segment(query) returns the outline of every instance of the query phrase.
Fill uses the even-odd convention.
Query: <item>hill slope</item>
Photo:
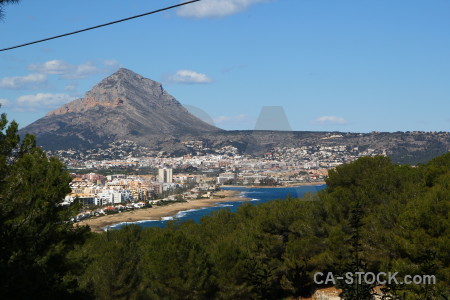
[[[290,148],[309,147],[311,153],[320,151],[321,147],[345,146],[350,149],[356,147],[362,151],[373,149],[377,153],[384,153],[391,157],[394,162],[415,164],[425,162],[434,157],[450,151],[450,132],[398,132],[390,133],[384,132],[360,133],[287,131],[225,131],[202,121],[190,113],[173,97],[164,90],[161,84],[126,69],[122,68],[96,85],[82,98],[71,102],[49,113],[44,117],[20,130],[21,135],[27,132],[37,135],[37,142],[47,150],[65,150],[70,148],[77,150],[108,148],[111,143],[128,140],[139,146],[143,146],[153,151],[165,151],[170,154],[178,155],[199,152],[185,146],[182,142],[193,140],[202,142],[207,153],[213,153],[225,146],[235,146],[241,153],[259,155],[272,151],[275,147]]]
[[[49,113],[44,117],[22,129],[21,133],[31,133],[37,136],[39,144],[47,149],[84,148],[96,147],[110,141],[123,140],[131,140],[143,145],[153,145],[156,140],[163,140],[174,136],[187,134],[195,135],[222,131],[220,129],[204,122],[191,114],[173,97],[165,91],[160,83],[143,77],[127,69],[122,68],[102,81],[85,94],[84,98],[75,100]]]

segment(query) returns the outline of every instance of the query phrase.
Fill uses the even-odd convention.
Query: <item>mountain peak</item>
[[[131,80],[136,79],[134,80],[139,80],[143,78],[144,77],[128,69],[124,68],[120,68],[115,72],[102,80],[102,81],[109,80],[121,81],[124,80]]]
[[[171,96],[165,91],[160,83],[144,77],[126,68],[120,68],[114,73],[104,79],[85,94],[84,98],[78,99],[64,105],[59,108],[48,113],[47,116],[64,114],[74,112],[83,112],[99,106],[115,108],[119,106],[130,105],[146,106],[181,105],[175,98]]]
[[[160,83],[144,77],[128,69],[121,68],[97,84],[81,98],[68,103],[49,113],[43,118],[22,129],[22,132],[27,132],[37,135],[42,144],[52,148],[58,143],[58,148],[63,148],[75,141],[90,145],[117,140],[133,140],[140,144],[147,144],[158,137],[165,139],[181,134],[197,134],[220,131],[222,130],[204,122],[188,112],[175,98],[165,91]],[[71,140],[67,145],[62,145],[67,142],[57,142]]]
[[[161,83],[152,80],[144,77],[128,69],[124,68],[119,68],[116,72],[109,76],[104,79],[99,83],[90,91],[86,94],[93,93],[103,92],[100,90],[107,90],[108,93],[114,93],[127,92],[133,89],[144,89],[153,94],[157,93],[158,94],[162,93],[163,89]]]
[[[129,76],[138,76],[142,77],[142,76],[129,69],[121,67],[117,71],[113,73],[113,75],[116,74],[123,74]]]
[[[118,69],[115,73],[123,73],[134,74],[138,74],[129,69],[122,67]]]

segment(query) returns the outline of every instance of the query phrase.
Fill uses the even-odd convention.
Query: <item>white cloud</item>
[[[0,79],[0,88],[9,89],[30,89],[35,88],[40,85],[46,82],[48,77],[44,74],[30,74],[25,76],[21,76],[7,77]]]
[[[73,67],[71,71],[66,73],[62,75],[62,78],[67,79],[82,79],[88,77],[92,75],[95,75],[101,72],[101,70],[95,66],[92,62],[87,62]]]
[[[211,83],[213,80],[206,75],[204,74],[188,70],[179,70],[173,75],[169,76],[168,80],[170,81],[168,82],[181,83],[189,84],[194,83]]]
[[[177,14],[178,16],[190,18],[201,18],[222,17],[242,12],[252,5],[259,3],[266,2],[270,0],[204,0],[193,4],[185,5],[178,9]]]
[[[3,98],[0,98],[0,106],[7,106],[8,104],[8,100]]]
[[[28,68],[30,70],[45,74],[60,75],[66,74],[72,70],[73,66],[61,60],[51,60],[41,64],[38,63],[29,65]]]
[[[331,116],[321,116],[323,117],[319,117],[313,120],[313,123],[319,125],[343,125],[348,124],[348,121],[341,117]]]
[[[62,60],[52,60],[42,63],[37,63],[29,65],[28,69],[42,74],[57,75],[64,79],[81,79],[86,78],[90,76],[102,73],[107,73],[114,69],[116,69],[119,67],[119,63],[114,60],[106,60],[99,64],[100,66],[94,62],[88,61],[81,64],[77,65],[70,64]]]
[[[65,94],[38,93],[34,95],[26,95],[19,97],[16,101],[19,108],[25,110],[29,110],[33,111],[41,108],[43,109],[56,108],[75,99],[69,95]]]
[[[120,65],[118,61],[114,60],[104,60],[103,63],[106,67],[116,69],[120,68]]]
[[[77,87],[75,84],[68,84],[70,85],[66,85],[64,89],[66,91],[76,91]]]
[[[103,73],[104,73],[108,74],[116,71],[123,66],[117,61],[115,60],[103,60],[102,63],[103,66],[101,68]]]

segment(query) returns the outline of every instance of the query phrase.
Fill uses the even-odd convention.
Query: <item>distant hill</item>
[[[212,152],[225,146],[234,146],[242,153],[261,155],[275,147],[288,147],[317,146],[318,151],[322,147],[341,145],[348,147],[357,147],[362,151],[366,149],[375,149],[384,153],[391,157],[393,162],[413,164],[425,162],[450,150],[450,134],[446,132],[399,132],[389,133],[385,132],[361,133],[286,131],[226,131],[208,124],[191,114],[173,97],[164,90],[161,84],[137,74],[127,69],[122,68],[95,86],[82,98],[71,102],[49,113],[44,117],[20,130],[20,134],[31,133],[36,135],[39,145],[48,150],[69,149],[83,150],[104,147],[114,142],[127,140],[156,151],[164,151],[178,155],[192,152],[183,142],[191,140],[202,141],[206,149]]]
[[[75,100],[49,113],[44,117],[21,129],[21,133],[31,133],[37,136],[39,144],[47,149],[86,148],[96,147],[109,142],[119,140],[130,140],[145,145],[154,145],[155,141],[169,138],[173,136],[188,134],[195,135],[223,131],[199,119],[190,113],[173,97],[165,91],[160,83],[143,77],[125,68],[122,68],[102,81],[85,94],[84,98]]]

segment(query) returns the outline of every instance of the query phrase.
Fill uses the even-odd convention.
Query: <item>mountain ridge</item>
[[[199,134],[211,132],[219,132],[223,130],[213,126],[199,119],[190,113],[156,81],[146,78],[123,67],[103,80],[86,93],[84,97],[66,104],[46,114],[46,116],[21,129],[21,133],[27,132],[37,135],[40,145],[51,148],[60,140],[63,144],[67,137],[72,137],[84,147],[95,146],[109,140],[129,139],[139,143],[146,144],[151,140],[160,135]]]
[[[36,135],[38,144],[47,150],[58,150],[71,149],[82,150],[105,147],[115,142],[128,140],[154,151],[163,151],[179,155],[192,153],[192,149],[187,148],[183,142],[192,140],[203,141],[207,150],[213,152],[222,147],[231,145],[237,147],[240,153],[255,155],[261,155],[275,147],[292,147],[313,146],[317,148],[339,145],[351,147],[372,148],[388,155],[397,163],[410,163],[425,162],[430,158],[450,151],[450,133],[403,133],[399,132],[387,133],[383,132],[361,133],[295,131],[226,131],[211,125],[199,119],[190,113],[156,81],[146,78],[127,69],[122,68],[95,85],[83,98],[77,99],[50,112],[44,117],[25,127],[20,130],[21,135],[28,133]]]

